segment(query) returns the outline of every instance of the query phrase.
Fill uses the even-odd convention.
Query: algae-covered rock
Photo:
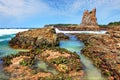
[[[52,79],[53,80],[57,78],[58,79],[64,79],[62,80],[66,79],[66,80],[68,79],[73,80],[71,79],[75,80],[74,79],[76,80],[76,76],[82,77],[84,73],[83,69],[82,68],[82,64],[77,54],[75,53],[73,53],[65,49],[59,48],[53,47],[55,48],[51,47],[53,48],[39,49],[41,48],[34,49],[28,52],[21,52],[17,54],[10,56],[4,57],[3,60],[4,65],[5,63],[4,70],[8,73],[10,73],[10,80],[15,80],[16,78],[22,80],[22,79],[27,80],[45,80],[49,79],[48,80]],[[46,62],[44,63],[48,63],[47,64],[44,71],[42,67],[42,69],[41,68],[40,70],[41,64],[39,68],[36,64],[38,60],[38,63],[40,60]],[[53,74],[54,70],[53,71],[49,71],[53,69],[54,69],[57,71],[57,73]],[[10,62],[10,63],[8,66],[7,64]],[[49,69],[47,68],[51,67],[51,69]],[[43,67],[45,66],[41,66]],[[78,78],[77,80],[79,80]],[[60,75],[61,74],[63,75]]]
[[[119,65],[120,60],[119,56],[120,58],[120,36],[119,38],[120,31],[109,30],[107,33],[107,34],[98,35],[94,35],[88,38],[88,40],[86,42],[86,47],[83,48],[81,52],[83,54],[91,59],[94,63],[94,65],[101,69],[102,73],[106,76],[107,76],[109,80],[119,80],[120,78],[120,69]]]
[[[11,39],[13,40],[10,41],[10,46],[12,46],[14,48],[18,48],[29,49],[39,47],[45,47],[50,46],[48,47],[52,46],[50,47],[58,45],[57,36],[55,33],[55,31],[53,27],[48,27],[46,28],[34,29],[23,32],[17,33],[15,37]]]

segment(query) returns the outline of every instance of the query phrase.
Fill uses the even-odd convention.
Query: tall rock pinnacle
[[[94,9],[93,10],[89,12],[88,10],[85,11],[82,18],[82,22],[81,25],[86,26],[88,25],[91,26],[89,25],[94,26],[99,25],[97,23],[96,12],[96,8]]]

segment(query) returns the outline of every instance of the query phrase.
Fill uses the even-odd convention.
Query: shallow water
[[[101,74],[99,70],[100,69],[97,69],[94,65],[93,67],[92,61],[88,59],[88,58],[83,55],[80,54],[80,48],[81,50],[84,46],[83,42],[78,41],[76,37],[67,35],[69,36],[71,40],[65,41],[60,41],[60,47],[65,48],[73,52],[76,52],[80,55],[82,63],[84,64],[86,73],[84,77],[84,80],[104,80],[104,78]],[[22,50],[18,50],[10,48],[10,46],[8,44],[9,40],[16,35],[14,34],[21,31],[24,31],[24,29],[20,30],[21,29],[17,30],[17,28],[15,31],[15,28],[12,32],[12,28],[10,31],[9,29],[7,33],[3,33],[8,30],[4,29],[3,28],[3,32],[2,29],[0,29],[0,58],[7,55],[19,53],[18,52]],[[44,71],[54,73],[52,74],[57,74],[57,71],[52,67],[48,66],[48,64],[43,61],[38,61],[38,64],[36,66]],[[3,74],[3,70],[2,67],[3,69],[2,62],[0,59],[0,80],[8,80],[9,76],[4,73]],[[24,51],[23,49],[22,51]],[[25,30],[26,32],[26,29]]]
[[[49,72],[55,75],[59,73],[58,72],[54,67],[49,65],[49,64],[44,61],[40,60],[38,60],[34,66],[36,69],[41,70],[45,72]]]
[[[60,41],[60,47],[68,49],[70,51],[75,52],[79,55],[80,55],[81,61],[83,63],[85,71],[85,76],[82,78],[85,80],[105,80],[105,79],[104,75],[103,77],[99,69],[94,66],[91,60],[84,56],[85,55],[80,54],[80,53],[81,50],[84,46],[83,42],[82,42],[78,40],[77,39],[75,36],[71,36],[67,34],[70,38],[70,40],[64,41]]]
[[[12,38],[16,35],[14,34],[12,33],[22,32],[20,31],[25,31],[28,29],[18,29],[20,30],[14,29],[9,29],[7,33],[2,33],[3,32],[6,31],[6,29],[3,29],[3,31],[2,30],[1,28],[0,30],[1,32],[0,33],[0,58],[1,58],[8,55],[12,54],[16,54],[20,51],[28,51],[30,50],[18,49],[14,49],[9,46],[9,42],[11,39]],[[51,72],[53,74],[58,74],[58,71],[53,67],[49,65],[47,65],[49,64],[44,61],[40,60],[39,61],[38,60],[34,66],[35,68],[36,66],[36,69],[46,72]],[[8,80],[9,79],[9,75],[5,75],[7,74],[3,72],[3,67],[1,59],[0,61],[0,80]]]
[[[20,51],[27,51],[29,50],[18,49],[14,49],[10,47],[8,43],[10,41],[8,40],[12,40],[10,39],[15,36],[15,33],[23,31],[26,31],[28,29],[0,29],[0,80],[9,80],[9,75],[3,72],[3,67],[1,59],[3,57],[11,54],[15,54],[19,52]]]

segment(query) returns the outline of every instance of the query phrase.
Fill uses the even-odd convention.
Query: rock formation
[[[97,23],[96,13],[96,9],[93,9],[93,10],[89,12],[88,10],[85,11],[82,18],[82,23],[80,25],[81,28],[83,28],[83,30],[99,30],[99,27]]]
[[[91,59],[94,63],[94,65],[101,69],[101,71],[106,77],[107,78],[109,79],[107,80],[120,80],[120,30],[119,32],[120,28],[117,30],[116,31],[115,27],[113,31],[112,29],[107,32],[107,34],[95,35],[89,36],[85,35],[84,36],[84,37],[81,37],[82,36],[80,35],[77,37],[81,40],[81,38],[82,38],[82,41],[83,39],[85,43],[86,41],[86,47],[83,48],[81,52],[81,54],[83,54]],[[84,38],[85,37],[86,36],[86,38]]]
[[[10,46],[12,46],[14,48],[19,48],[28,49],[38,47],[45,47],[50,46],[48,47],[53,46],[54,46],[58,44],[57,41],[57,37],[55,33],[55,31],[53,27],[45,27],[47,28],[34,29],[27,31],[16,34],[16,35],[10,42]]]
[[[85,11],[82,18],[82,22],[81,25],[87,26],[85,25],[91,25],[96,26],[97,24],[96,11],[96,9],[93,9],[93,10],[89,12],[88,10]]]
[[[4,57],[2,59],[4,62],[4,69],[6,73],[9,73],[10,79],[8,80],[17,80],[15,79],[24,80],[68,80],[68,79],[70,80],[75,79],[73,80],[78,80],[83,77],[84,76],[84,72],[82,66],[82,64],[79,57],[76,53],[70,52],[67,50],[62,48],[54,47],[55,48],[40,49],[36,49],[32,50],[29,52],[20,52],[17,54],[12,55]],[[41,64],[41,60],[43,63],[47,65],[42,66],[44,67],[37,66],[37,64]],[[79,76],[79,79],[78,78]]]

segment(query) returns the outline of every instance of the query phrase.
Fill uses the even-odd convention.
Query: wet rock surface
[[[120,78],[120,58],[119,60],[120,54],[120,32],[117,28],[117,30],[112,30],[112,29],[108,31],[107,34],[96,35],[90,36],[91,37],[87,38],[87,41],[85,38],[86,42],[86,47],[82,49],[82,54],[83,54],[91,59],[98,68],[100,68],[103,74],[108,77],[109,80],[119,80]]]
[[[15,37],[11,39],[13,40],[10,41],[10,46],[14,48],[31,49],[32,48],[41,47],[50,46],[54,46],[58,45],[56,33],[55,35],[55,31],[53,27],[46,27],[48,28],[33,29],[28,31],[17,33]]]
[[[78,55],[75,53],[73,53],[67,50],[62,48],[54,47],[55,48],[38,49],[40,48],[33,50],[32,50],[29,52],[21,52],[17,54],[4,57],[3,59],[4,63],[4,72],[5,70],[7,74],[8,72],[10,76],[10,80],[15,80],[16,78],[20,80],[24,79],[25,80],[37,80],[41,79],[44,80],[48,80],[65,79],[71,79],[69,80],[73,79],[80,80],[84,73],[82,67],[81,61],[80,60],[79,55]],[[59,72],[56,74],[54,74],[48,71],[49,72],[45,71],[43,71],[36,68],[38,67],[31,67],[35,65],[36,59],[37,61],[42,60],[48,63],[48,65],[54,66],[52,67],[54,68]]]
[[[69,40],[69,37],[67,36],[63,33],[57,33],[57,36],[58,40]]]

